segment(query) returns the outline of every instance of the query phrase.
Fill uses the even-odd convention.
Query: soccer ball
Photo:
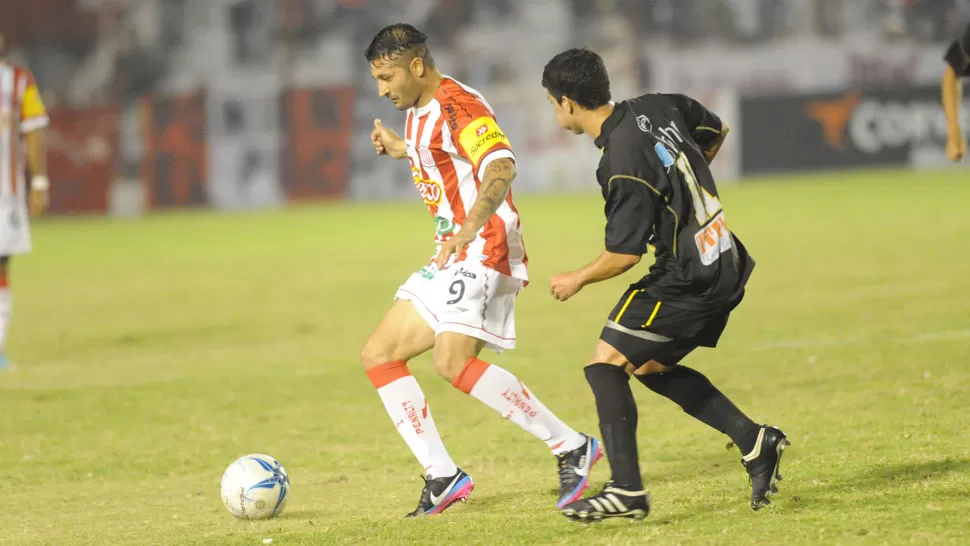
[[[221,496],[226,507],[236,518],[256,520],[272,518],[282,513],[288,501],[291,486],[287,473],[278,461],[270,456],[262,454],[251,454],[240,458],[231,464],[223,474],[221,485]]]

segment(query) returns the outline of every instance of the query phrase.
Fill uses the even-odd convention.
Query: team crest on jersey
[[[433,180],[423,178],[417,169],[412,169],[412,173],[414,184],[425,203],[430,206],[436,206],[442,204],[443,188],[440,182]]]
[[[432,168],[436,166],[436,163],[433,155],[429,148],[425,146],[420,146],[418,149],[418,154],[422,165],[427,168]]]
[[[652,123],[649,118],[645,115],[639,115],[636,119],[638,127],[641,131],[647,133],[651,133],[653,128]]]

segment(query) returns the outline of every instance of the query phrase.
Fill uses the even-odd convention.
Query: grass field
[[[440,429],[455,460],[474,476],[477,486],[469,502],[432,519],[403,520],[418,500],[421,470],[398,436],[358,363],[358,349],[389,304],[396,286],[428,257],[433,226],[419,203],[299,207],[282,212],[223,215],[184,212],[138,220],[50,219],[36,226],[34,254],[14,262],[15,321],[7,351],[20,369],[0,375],[0,544],[254,544],[382,544],[970,544],[970,214],[970,177],[966,171],[932,174],[875,172],[757,181],[722,191],[729,221],[758,262],[748,293],[716,351],[699,351],[684,362],[703,371],[753,417],[782,426],[791,438],[780,495],[770,509],[755,513],[748,508],[750,490],[736,450],[725,450],[727,439],[687,417],[676,406],[633,384],[641,411],[639,438],[644,477],[655,504],[644,523],[612,522],[586,527],[569,523],[555,511],[555,462],[541,443],[435,376],[425,356],[411,366],[429,397]],[[533,282],[517,303],[519,348],[501,357],[485,356],[515,372],[573,427],[598,434],[594,405],[582,372],[606,313],[634,274],[585,290],[564,305],[553,301],[546,288],[549,275],[583,264],[602,248],[602,198],[591,195],[521,198]],[[234,458],[250,452],[268,452],[286,465],[295,488],[285,515],[266,523],[234,520],[222,505],[218,489],[222,471]],[[609,476],[605,463],[594,472],[595,489]]]

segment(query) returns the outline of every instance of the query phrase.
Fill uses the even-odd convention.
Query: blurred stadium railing
[[[375,158],[367,137],[374,116],[400,127],[404,118],[376,95],[361,51],[379,27],[403,20],[427,30],[439,67],[487,95],[519,154],[519,191],[561,191],[591,187],[596,149],[556,128],[539,83],[542,65],[557,52],[571,46],[588,46],[602,53],[611,69],[615,97],[622,98],[649,90],[692,93],[721,114],[735,130],[716,166],[722,180],[762,172],[881,165],[941,165],[945,130],[937,92],[945,45],[970,17],[969,0],[56,0],[0,1],[0,24],[10,56],[33,69],[52,114],[50,153],[54,211],[136,214],[145,210],[183,206],[206,206],[229,209],[276,206],[297,200],[324,198],[377,199],[411,196],[410,177],[399,165]]]

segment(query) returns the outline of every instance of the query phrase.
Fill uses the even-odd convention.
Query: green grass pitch
[[[453,457],[477,482],[472,499],[435,518],[403,520],[419,499],[421,470],[397,434],[358,363],[358,349],[391,302],[395,288],[430,256],[434,226],[420,202],[306,206],[275,212],[220,214],[198,212],[163,214],[139,220],[50,219],[35,226],[35,252],[13,263],[15,313],[8,353],[20,368],[0,375],[0,544],[258,545],[271,536],[275,546],[301,544],[969,544],[970,528],[970,175],[958,170],[939,173],[867,172],[759,180],[722,189],[728,222],[758,260],[746,300],[735,313],[718,349],[698,351],[684,362],[703,371],[755,419],[779,425],[790,435],[780,492],[771,508],[754,514],[748,506],[750,490],[737,451],[724,449],[727,439],[687,417],[673,404],[633,384],[640,410],[639,444],[645,481],[654,499],[653,513],[641,524],[613,521],[587,527],[570,523],[555,511],[556,465],[543,444],[435,376],[426,356],[411,363]],[[602,199],[592,194],[519,198],[533,280],[516,305],[519,348],[501,357],[485,352],[486,358],[512,370],[554,411],[579,430],[598,434],[594,405],[582,371],[607,313],[624,287],[645,272],[649,258],[636,271],[558,304],[547,293],[548,276],[586,263],[602,249]],[[294,486],[287,512],[275,521],[249,522],[232,519],[219,500],[220,474],[236,457],[255,451],[274,455],[287,467]],[[594,489],[608,478],[608,465],[594,471]]]

